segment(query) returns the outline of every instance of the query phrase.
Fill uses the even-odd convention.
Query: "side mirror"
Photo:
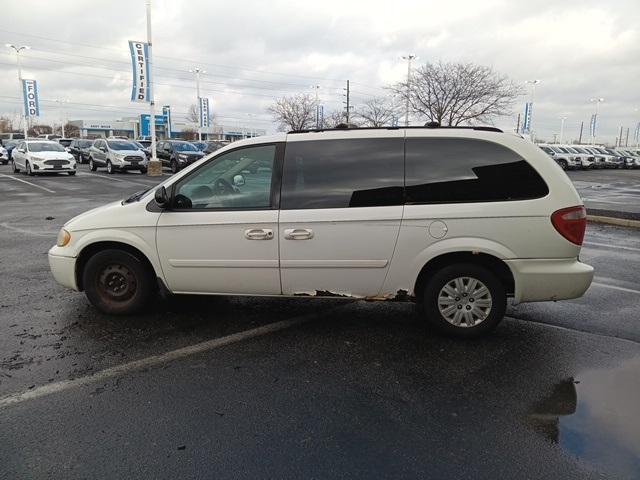
[[[20,148],[16,150],[18,150],[18,152],[23,153],[27,152],[25,150],[25,149]]]
[[[154,199],[157,205],[161,208],[168,208],[169,204],[169,198],[165,187],[161,186],[160,188],[156,189],[154,195]]]
[[[240,187],[245,185],[245,178],[243,175],[239,174],[238,174],[233,177],[233,185],[236,187]]]

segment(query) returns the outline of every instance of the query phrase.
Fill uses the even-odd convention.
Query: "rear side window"
[[[548,195],[548,187],[538,173],[521,157],[513,151],[501,145],[491,142],[473,139],[425,138],[407,138],[406,143],[406,189],[407,203],[419,204],[424,203],[450,203],[511,201],[538,198]]]
[[[372,139],[355,139],[288,142],[286,146],[281,196],[281,209],[312,209],[362,207],[401,205],[403,201],[403,138],[374,138]]]

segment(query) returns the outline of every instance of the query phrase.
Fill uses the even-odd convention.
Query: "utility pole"
[[[350,109],[350,82],[348,79],[346,82],[346,124],[349,125]]]
[[[622,140],[623,130],[623,126],[620,126],[619,135],[618,137],[619,141],[617,146],[620,147],[622,146]]]
[[[563,144],[564,125],[567,118],[566,116],[561,116],[563,117],[560,117],[561,122],[559,138],[559,143]]]
[[[198,113],[199,118],[198,119],[197,129],[198,135],[198,140],[201,141],[202,139],[201,129],[200,122],[201,124],[200,114],[201,116],[200,107],[200,74],[207,72],[202,70],[198,67],[193,68],[195,69],[188,71],[191,73],[195,73],[196,83],[196,110]]]
[[[5,47],[14,49],[16,53],[17,67],[19,90],[24,101],[23,87],[22,82],[21,61],[20,52],[24,50],[28,50],[32,47],[25,45],[21,46],[17,46],[12,44],[6,44]],[[23,111],[22,118],[23,116],[23,122],[24,138],[27,139],[28,135],[27,116],[26,111]]]
[[[595,97],[597,98],[592,98],[591,97],[590,102],[595,103],[595,111],[593,123],[593,127],[591,139],[591,144],[595,146],[596,135],[596,131],[598,116],[598,109],[599,103],[600,103],[604,102],[604,98],[599,98]]]
[[[153,75],[152,48],[152,34],[151,11],[151,0],[146,0],[146,17],[147,35],[148,51],[149,77],[147,80],[149,85],[150,107],[150,117],[149,121],[151,140],[151,158],[148,165],[147,171],[147,175],[152,176],[162,176],[162,163],[157,159],[156,142],[155,107]]]
[[[553,142],[551,142],[555,144],[558,143],[557,140],[558,134],[554,133],[553,136]]]
[[[320,124],[319,126],[320,121],[319,108],[319,92],[320,86],[318,85],[313,85],[311,86],[315,91],[315,100],[316,120],[316,129],[320,129]]]
[[[529,129],[531,141],[534,142],[535,140],[535,136],[533,126],[533,107],[534,103],[535,95],[536,84],[540,83],[540,80],[537,79],[533,80],[528,80],[524,82],[532,85],[531,95],[530,99],[529,116]]]
[[[627,127],[626,132],[625,147],[628,147],[629,133],[629,127]]]
[[[405,108],[405,126],[409,126],[409,110],[411,87],[411,65],[413,60],[418,57],[414,54],[410,54],[406,56],[402,56],[402,59],[407,61],[407,86]]]
[[[521,117],[519,112],[517,118],[517,123],[515,132],[518,133],[520,132],[520,119]]]
[[[581,121],[580,131],[578,144],[580,145],[582,142],[583,129],[584,121]]]
[[[63,110],[62,103],[66,103],[69,101],[65,99],[55,99],[54,101],[58,104],[59,112],[61,123],[61,134],[63,138],[66,138],[64,129],[65,121]]]

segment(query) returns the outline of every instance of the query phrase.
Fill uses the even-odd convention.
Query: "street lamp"
[[[20,52],[24,50],[28,50],[32,47],[26,45],[18,46],[9,43],[4,45],[8,48],[12,48],[16,52],[17,66],[19,90],[22,94],[22,82],[21,61]],[[24,136],[25,140],[28,136],[27,119],[26,112],[23,112],[23,118]]]
[[[63,108],[65,108],[61,105],[64,103],[69,103],[69,99],[54,99],[54,100],[58,105],[61,123],[61,134],[64,139],[65,137],[66,139],[64,127],[65,129],[65,120],[63,112]]]
[[[565,121],[568,117],[566,116],[562,116],[560,117],[559,117],[561,121],[559,139],[559,143],[562,144],[563,142],[564,127]]]
[[[531,92],[529,112],[529,128],[530,136],[532,143],[535,139],[535,136],[533,126],[533,106],[535,97],[535,93],[536,85],[541,81],[537,79],[532,80],[526,80],[525,83],[532,86]]]
[[[320,129],[320,124],[319,103],[319,89],[322,88],[318,85],[312,85],[309,87],[315,90],[315,98],[316,120],[316,129]]]
[[[407,61],[407,89],[406,93],[405,114],[405,126],[409,126],[409,98],[411,90],[410,84],[411,82],[411,65],[413,60],[419,58],[414,54],[409,54],[400,58]]]
[[[202,70],[198,67],[196,67],[188,72],[194,73],[196,78],[196,100],[197,98],[196,107],[199,116],[201,115],[200,110],[200,74],[205,74],[207,71]],[[199,118],[197,123],[198,139],[200,141],[202,140],[201,129],[200,122],[201,124],[201,119]]]
[[[595,111],[593,119],[593,122],[591,130],[592,135],[591,136],[592,142],[591,140],[592,145],[595,145],[596,135],[596,129],[599,103],[600,103],[604,102],[604,98],[600,98],[596,97],[589,100],[591,103],[595,103]]]

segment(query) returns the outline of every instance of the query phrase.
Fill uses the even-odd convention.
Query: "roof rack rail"
[[[371,130],[388,130],[411,129],[461,129],[494,132],[503,133],[503,130],[496,127],[488,126],[441,126],[435,122],[429,122],[423,126],[397,126],[375,127],[355,127],[339,126],[335,128],[308,129],[294,130],[287,132],[289,134],[314,133],[337,131],[348,131]]]

